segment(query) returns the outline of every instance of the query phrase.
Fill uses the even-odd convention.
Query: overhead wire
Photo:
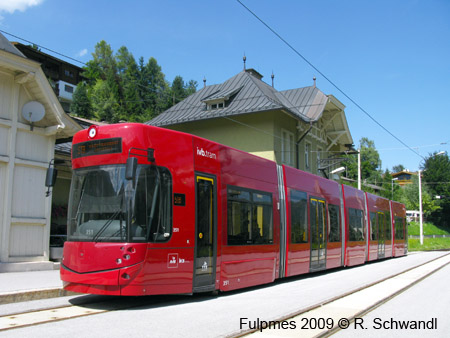
[[[56,51],[30,41],[15,35],[0,29],[0,32],[11,36],[17,39],[19,39],[26,42],[31,44],[32,45],[39,47],[39,48],[47,50],[58,55],[76,62],[85,65],[87,65],[87,63],[83,62],[72,57],[68,56]]]
[[[413,149],[398,139],[387,130],[380,124],[375,120],[363,109],[330,80],[311,63],[298,52],[294,48],[269,26],[265,23],[243,4],[238,0],[236,0],[248,10],[260,21],[300,56],[306,62],[320,74],[337,89],[350,100],[373,120],[395,138],[408,148],[408,149],[413,150]],[[55,54],[76,62],[81,64],[87,66],[88,64],[82,61],[76,59],[54,50],[20,37],[18,36],[0,29],[0,32],[11,36],[15,38],[26,42],[37,47],[51,52]],[[230,117],[223,117],[223,118],[233,122],[255,130],[269,135],[275,138],[282,139],[282,137],[278,136],[254,126],[245,123],[237,120]],[[423,182],[423,184],[429,185],[438,184],[450,184],[450,182]],[[123,101],[123,103],[148,101],[147,100],[135,100],[137,101],[127,100]],[[417,146],[416,148],[438,145],[436,144],[434,145],[429,145]],[[440,145],[447,144],[450,142],[450,140],[445,142],[441,142]],[[144,88],[146,87],[136,81],[136,84]],[[312,149],[311,153],[325,152],[327,151],[313,151]],[[380,150],[392,150],[390,149],[377,149]],[[189,104],[193,107],[197,108],[199,107]],[[421,155],[414,151],[415,153],[423,158]],[[327,153],[334,152],[336,151],[328,151]],[[176,99],[182,101],[177,96]]]
[[[318,69],[310,62],[305,58],[300,53],[269,26],[247,7],[241,1],[237,0],[244,7],[253,15],[260,21],[278,37],[300,56],[307,63],[347,97],[348,96],[344,93],[330,80]],[[6,34],[15,38],[21,40],[37,47],[43,49],[60,56],[71,60],[86,66],[88,65],[87,63],[74,58],[64,54],[55,50],[36,43],[16,35],[0,29],[0,32]],[[229,117],[223,117],[235,123],[236,123],[272,136],[276,138],[281,139],[281,137],[272,134],[266,131],[237,120],[233,119]],[[121,104],[122,103],[145,102],[150,100],[141,99],[139,100],[121,100]],[[450,140],[439,144],[429,145],[423,145],[414,147],[415,148],[420,148],[438,145],[448,144]],[[377,151],[394,150],[405,149],[403,148],[388,148],[384,149],[377,149]],[[411,150],[413,147],[410,147],[402,142],[402,143],[406,148]],[[145,88],[145,86],[141,84],[136,81],[136,84],[141,87]],[[328,151],[321,151],[311,150],[311,152],[326,152]],[[340,151],[329,151],[327,153],[334,152],[342,152]],[[197,108],[199,107],[189,104],[193,107]],[[176,99],[182,101],[177,96]],[[414,151],[417,154],[423,158],[421,155]]]
[[[235,0],[243,7],[259,21],[267,28],[277,37],[285,44],[297,55],[302,59],[311,67],[316,71],[335,88],[366,115],[375,123],[386,132],[403,145],[415,154],[424,159],[424,157],[404,142],[398,137],[390,131],[379,122],[360,105],[345,92],[329,78],[315,66],[284,38],[263,20],[247,6],[240,0]]]

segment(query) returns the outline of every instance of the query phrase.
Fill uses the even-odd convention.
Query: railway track
[[[324,322],[325,327],[307,330],[301,330],[301,337],[328,336],[340,329],[341,322],[351,324],[352,320],[363,315],[419,282],[450,263],[450,253],[370,284],[320,303],[313,306],[280,318],[270,319],[274,321],[287,322],[295,321],[298,330],[304,323],[311,323],[312,318],[329,318],[328,322]],[[43,309],[12,313],[0,316],[0,331],[13,330],[20,328],[88,316],[93,316],[112,311],[124,310],[149,305],[150,300],[153,305],[172,305],[186,296],[152,296],[150,297],[94,297],[93,301],[88,300],[82,303],[51,307]],[[261,330],[257,328],[242,331],[228,337],[239,337],[249,335],[265,335],[274,329]],[[322,323],[317,323],[313,325],[322,327]],[[277,335],[284,333],[278,330]],[[344,305],[352,303],[351,307]],[[362,303],[362,299],[367,300]]]
[[[354,324],[354,320],[363,316],[401,293],[405,291],[446,266],[450,264],[450,254],[445,255],[383,279],[350,292],[321,303],[293,314],[272,320],[274,325],[259,323],[259,328],[255,328],[235,335],[228,336],[228,338],[235,337],[250,337],[255,338],[266,335],[270,336],[275,335],[278,337],[291,337],[293,336],[305,338],[312,337],[327,337],[342,329],[350,328]],[[265,324],[266,328],[262,328]]]
[[[94,296],[94,298],[99,300],[87,300],[83,299],[91,296],[81,296],[81,300],[77,301],[73,301],[74,304],[63,305],[28,311],[12,313],[0,316],[0,332],[15,329],[54,322],[72,319],[80,317],[91,316],[113,311],[125,310],[144,306],[149,304],[149,298],[151,298],[151,304],[156,305],[163,303],[171,303],[175,300],[179,299],[184,296],[171,295],[167,296],[129,297],[122,297]]]

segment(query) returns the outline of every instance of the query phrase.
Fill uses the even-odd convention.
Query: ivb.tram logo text
[[[207,151],[202,148],[198,148],[197,146],[197,155],[205,157],[212,159],[217,159],[217,157],[215,153]]]

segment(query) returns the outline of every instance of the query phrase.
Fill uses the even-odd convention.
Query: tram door
[[[385,220],[384,213],[380,212],[378,212],[378,258],[384,258],[385,254],[385,229],[386,225]]]
[[[326,268],[326,222],[325,201],[320,200],[312,198],[310,200],[310,224],[311,228],[310,259],[310,271],[314,271],[321,270]]]
[[[215,178],[211,176],[196,176],[196,230],[195,253],[195,263],[193,289],[194,292],[202,292],[213,291],[215,287],[216,259],[216,239],[217,235],[216,216],[216,201]]]

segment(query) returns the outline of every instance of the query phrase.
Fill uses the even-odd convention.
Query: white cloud
[[[7,12],[11,14],[18,10],[23,12],[24,11],[30,7],[36,6],[41,4],[44,0],[0,0],[0,12]]]
[[[79,52],[77,54],[78,57],[81,57],[87,54],[88,52],[88,50],[86,49],[84,49]]]

